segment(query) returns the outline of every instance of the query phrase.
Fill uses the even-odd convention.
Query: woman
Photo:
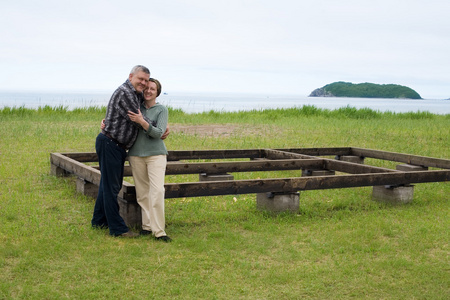
[[[128,152],[129,160],[131,166],[136,188],[137,201],[141,207],[142,219],[142,228],[141,235],[149,235],[153,234],[157,240],[168,242],[172,241],[165,231],[164,195],[165,193],[164,184],[165,172],[167,161],[167,150],[163,140],[161,138],[165,132],[168,124],[168,109],[164,106],[156,102],[156,98],[161,94],[161,84],[157,79],[150,78],[148,88],[144,90],[144,96],[145,100],[141,105],[140,111],[136,113],[129,111],[128,115],[133,122],[140,124],[144,128],[139,133],[135,143]],[[144,114],[151,121],[150,125],[143,117]]]

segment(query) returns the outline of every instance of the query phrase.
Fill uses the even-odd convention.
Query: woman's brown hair
[[[149,82],[154,82],[156,84],[157,90],[157,97],[161,94],[162,88],[161,84],[157,79],[151,78],[150,77]]]

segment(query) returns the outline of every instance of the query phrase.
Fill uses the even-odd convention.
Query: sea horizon
[[[306,105],[324,109],[338,109],[342,107],[353,107],[357,109],[367,108],[383,112],[389,111],[398,113],[405,112],[429,112],[435,114],[450,114],[450,99],[407,99],[385,98],[362,98],[340,97],[310,97],[306,95],[299,95],[289,94],[283,95],[247,93],[203,92],[164,92],[158,98],[157,102],[174,109],[180,109],[187,113],[198,113],[211,111],[226,112],[290,108],[302,107]],[[9,107],[23,107],[33,109],[47,106],[54,107],[64,107],[70,110],[77,108],[107,106],[112,92],[98,91],[76,91],[72,92],[50,91],[0,91],[0,108]]]

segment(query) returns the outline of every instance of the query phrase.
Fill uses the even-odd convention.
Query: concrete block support
[[[226,173],[222,174],[212,174],[200,173],[199,176],[199,181],[219,181],[234,180],[234,176],[231,174]]]
[[[302,170],[302,177],[311,176],[328,176],[335,175],[335,171],[333,170],[314,170],[304,169],[306,170]]]
[[[132,227],[139,227],[139,229],[142,225],[141,209],[139,205],[136,201],[130,201],[125,199],[121,197],[118,197],[119,211],[120,214],[124,220],[127,226]]]
[[[142,224],[141,209],[139,205],[135,199],[135,195],[129,195],[125,193],[123,188],[119,193],[118,199],[117,199],[119,206],[119,212],[126,224],[130,227],[140,227]],[[92,198],[96,199],[98,194],[98,186],[85,180],[81,178],[77,178],[76,185],[76,191]]]
[[[414,187],[415,186],[411,185],[406,186],[373,186],[372,199],[377,201],[384,202],[392,204],[404,204],[412,202],[413,198]]]
[[[117,199],[119,206],[119,212],[126,224],[130,227],[140,227],[142,224],[141,209],[139,205],[135,199],[135,195],[129,195],[125,193],[123,188],[119,193],[118,199]],[[98,186],[85,180],[81,178],[77,178],[76,183],[76,191],[92,198],[96,199],[98,194]]]
[[[91,197],[95,199],[97,198],[98,192],[99,187],[98,186],[87,181],[83,179],[78,177],[76,181],[76,191],[85,195]]]
[[[414,165],[408,164],[401,164],[396,166],[396,170],[403,171],[427,171],[428,169],[428,167]]]
[[[257,208],[261,210],[266,210],[272,212],[291,212],[295,213],[299,211],[299,202],[300,192],[282,193],[274,193],[268,192],[270,193],[257,193]]]
[[[70,173],[69,173],[65,170],[64,169],[57,166],[53,164],[51,164],[51,168],[50,172],[52,176],[53,175],[59,177],[63,177],[70,176]]]

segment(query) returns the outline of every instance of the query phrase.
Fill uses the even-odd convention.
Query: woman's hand
[[[106,126],[105,121],[105,119],[102,119],[101,124],[101,130],[104,130]]]
[[[131,121],[135,122],[136,123],[142,125],[140,126],[144,126],[144,123],[147,123],[144,119],[142,114],[140,110],[138,110],[138,113],[135,113],[131,111],[128,111],[128,115]]]
[[[169,124],[167,124],[167,126],[166,130],[162,136],[161,137],[162,140],[166,139],[170,133]]]

